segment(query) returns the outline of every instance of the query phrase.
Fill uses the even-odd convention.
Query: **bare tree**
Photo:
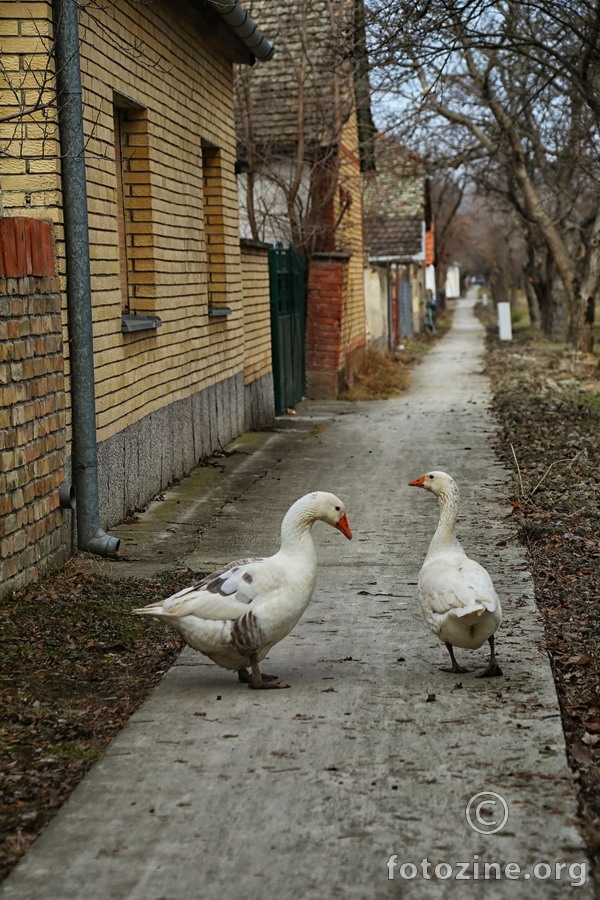
[[[542,0],[485,3],[480,0],[418,0],[410,6],[386,3],[372,7],[372,50],[383,77],[380,90],[395,90],[402,107],[403,127],[410,123],[414,139],[422,141],[423,149],[436,166],[465,166],[479,178],[487,171],[502,185],[525,229],[544,245],[562,286],[562,301],[571,344],[578,349],[590,348],[594,303],[600,278],[600,165],[594,147],[598,127],[597,80],[599,49],[598,4],[589,0],[568,4],[569,8]],[[550,279],[553,296],[560,296],[556,280]],[[539,290],[541,305],[550,294]],[[540,265],[534,265],[532,277],[537,278]],[[391,76],[401,87],[397,92]]]
[[[437,171],[431,179],[431,185],[430,196],[435,237],[435,263],[436,293],[438,302],[445,303],[445,288],[448,269],[455,259],[458,251],[457,239],[459,231],[456,227],[459,210],[464,197],[465,185],[465,178],[450,171]]]
[[[360,156],[363,169],[373,128],[370,119],[362,24],[362,0],[300,0],[282,11],[268,3],[254,0],[246,5],[276,45],[276,56],[267,68],[239,69],[236,74],[235,91],[243,201],[248,227],[254,239],[289,240],[306,254],[333,249],[352,201],[346,178],[351,177],[343,161],[352,154]],[[359,119],[353,142],[346,129],[354,111]]]

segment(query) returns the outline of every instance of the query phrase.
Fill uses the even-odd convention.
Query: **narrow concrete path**
[[[482,364],[483,332],[472,313],[472,300],[459,301],[452,330],[417,368],[410,391],[398,400],[366,404],[304,403],[298,415],[261,440],[210,513],[210,491],[197,512],[183,511],[174,530],[202,524],[202,540],[182,561],[198,571],[246,554],[267,554],[276,550],[280,519],[292,501],[312,489],[332,490],[345,500],[354,541],[318,523],[314,531],[321,566],[314,600],[294,632],[270,653],[268,668],[292,684],[291,690],[255,694],[191,650],[186,650],[5,883],[1,896],[23,900],[253,900],[267,896],[283,900],[418,898],[592,897],[591,883],[581,886],[586,853],[575,822],[576,802],[567,763],[557,701],[523,551],[516,543],[509,516],[507,474],[492,452],[494,426]],[[440,671],[446,651],[424,626],[415,594],[418,572],[437,521],[437,504],[431,495],[407,487],[407,482],[434,467],[450,471],[461,486],[462,502],[459,534],[468,552],[491,570],[506,613],[497,644],[504,677],[482,681],[473,677],[485,664],[486,650],[457,653],[473,672],[458,677]],[[496,833],[480,833],[468,825],[465,810],[470,799],[481,792],[495,792],[507,803],[508,819]],[[481,823],[502,822],[503,805],[481,807]],[[151,546],[151,515],[141,525]]]

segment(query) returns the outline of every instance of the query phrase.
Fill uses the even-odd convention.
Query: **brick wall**
[[[61,301],[55,276],[51,225],[38,220],[23,218],[2,218],[0,224],[0,596],[35,579],[48,563],[65,556],[62,530],[64,514],[59,504],[58,487],[64,479],[65,401],[62,344]]]
[[[257,428],[272,420],[274,413],[274,401],[272,363],[271,328],[268,244],[247,240],[241,240],[241,263],[244,319],[244,383],[246,418],[246,430]]]
[[[3,80],[0,101],[3,117],[9,117],[0,126],[0,157],[2,161],[2,180],[0,198],[4,210],[16,210],[10,214],[25,216],[40,216],[57,222],[59,205],[58,136],[54,90],[52,44],[52,4],[47,0],[33,3],[14,0],[10,3],[2,3],[0,36]]]
[[[98,441],[106,440],[171,403],[189,400],[199,391],[242,374],[243,334],[235,133],[233,110],[233,66],[230,58],[216,40],[199,7],[156,0],[152,3],[80,4],[79,19],[90,236]],[[0,116],[18,113],[20,97],[36,111],[0,126],[0,149],[3,153],[1,199],[4,214],[51,219],[55,224],[57,268],[64,292],[66,271],[63,237],[60,169],[52,72],[52,3],[6,3],[1,54],[12,88],[0,95]],[[130,263],[136,311],[160,315],[164,326],[152,332],[122,333],[120,261],[115,146],[115,109],[127,107],[127,127],[125,184],[130,225]],[[226,321],[209,318],[207,215],[218,218],[220,249],[212,247],[212,276],[221,279],[223,304],[234,310]],[[211,186],[203,177],[203,149],[207,145],[218,153],[221,209],[208,198]],[[67,388],[69,375],[68,341],[64,330]],[[67,393],[67,440],[70,445],[70,407]]]
[[[190,401],[196,393],[242,374],[243,334],[235,137],[233,114],[233,72],[231,62],[221,53],[201,12],[192,4],[174,4],[165,0],[149,3],[94,4],[80,7],[80,24],[83,97],[86,110],[87,163],[96,364],[96,399],[98,440],[103,442],[171,404]],[[131,255],[138,309],[159,316],[164,324],[153,332],[121,333],[116,190],[117,171],[114,150],[114,106],[123,97],[136,110],[135,121],[131,123],[127,145],[136,145],[128,176]],[[226,319],[210,319],[209,286],[213,302],[234,310]],[[144,48],[140,56],[129,52],[133,42]]]
[[[242,284],[244,300],[244,383],[248,384],[271,371],[272,361],[270,307],[268,250],[270,245],[243,239],[241,243]]]
[[[289,0],[284,4],[276,4],[269,0],[245,0],[241,4],[277,49],[273,60],[266,66],[259,64],[250,70],[244,69],[240,77],[250,88],[251,120],[254,139],[267,146],[275,139],[283,145],[296,141],[298,134],[298,109],[302,107],[304,137],[307,144],[328,145],[339,140],[341,123],[352,107],[354,91],[353,78],[354,68],[350,63],[350,56],[339,50],[351,29],[354,12],[353,0]],[[240,84],[238,115],[241,135],[245,133],[245,104],[242,99],[244,90]]]
[[[336,237],[336,249],[350,254],[342,331],[342,345],[345,356],[344,367],[344,379],[350,384],[355,370],[362,360],[366,343],[366,321],[364,279],[365,262],[363,220],[363,188],[360,168],[359,141],[356,115],[354,112],[344,125],[340,150],[340,186],[336,198],[336,219],[340,214],[343,205],[344,211]]]
[[[331,399],[337,396],[344,363],[342,339],[344,304],[347,287],[349,257],[345,254],[315,254],[310,261],[308,281],[306,347],[307,395],[310,399]]]

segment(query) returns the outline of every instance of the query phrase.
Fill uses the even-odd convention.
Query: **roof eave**
[[[209,0],[230,28],[248,49],[255,58],[264,62],[269,60],[273,57],[275,50],[274,44],[267,40],[256,24],[251,20],[248,14],[239,4],[236,0]]]

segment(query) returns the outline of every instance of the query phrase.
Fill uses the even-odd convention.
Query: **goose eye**
[[[340,506],[336,506],[335,509],[336,511],[340,511],[341,510]]]
[[[430,480],[433,480],[434,476],[430,474],[429,476],[428,476]]]

